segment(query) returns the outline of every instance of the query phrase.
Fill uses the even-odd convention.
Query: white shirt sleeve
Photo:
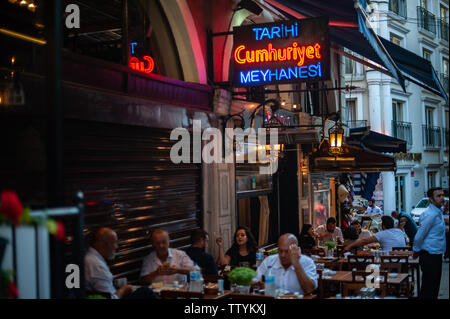
[[[91,292],[96,293],[94,292],[109,293],[113,297],[116,291],[116,290],[113,284],[112,277],[109,270],[102,266],[103,265],[86,263],[85,265],[88,274],[88,278],[90,287],[93,291]]]
[[[187,254],[183,251],[179,250],[178,253],[180,254],[179,258],[179,267],[182,268],[192,268],[194,267],[194,263]]]
[[[266,274],[268,267],[270,256],[266,257],[257,269],[257,275],[256,277],[258,281],[260,281],[262,280],[262,276]]]
[[[315,263],[314,262],[311,258],[301,258],[301,264],[306,274],[310,279],[314,281],[314,289],[317,289],[318,285],[318,276]]]

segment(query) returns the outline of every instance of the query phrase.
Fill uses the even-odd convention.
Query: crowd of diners
[[[276,279],[276,288],[292,293],[311,294],[318,287],[318,276],[315,263],[305,252],[317,248],[321,242],[332,241],[343,246],[345,251],[378,245],[385,251],[390,251],[394,247],[405,247],[408,243],[413,247],[415,259],[419,256],[423,274],[422,297],[437,298],[436,289],[436,270],[440,273],[435,256],[444,254],[445,248],[445,226],[443,216],[444,199],[442,189],[431,189],[428,193],[431,204],[421,219],[421,227],[417,228],[413,220],[394,211],[391,216],[382,216],[382,230],[374,234],[362,228],[359,220],[354,220],[342,231],[336,224],[335,218],[331,217],[323,224],[314,229],[310,224],[305,224],[298,236],[290,233],[284,234],[278,238],[278,253],[265,258],[257,269],[256,262],[257,244],[250,230],[243,225],[237,228],[230,248],[224,253],[222,237],[214,239],[219,249],[219,256],[216,261],[206,250],[209,239],[208,233],[201,229],[194,230],[191,235],[191,246],[185,250],[170,248],[170,239],[168,231],[159,228],[152,231],[151,242],[154,249],[143,261],[140,277],[141,288],[135,289],[129,285],[124,285],[117,290],[114,286],[113,276],[108,267],[107,260],[113,260],[118,244],[117,234],[110,228],[101,228],[95,232],[94,240],[85,257],[85,274],[86,288],[88,292],[109,294],[114,299],[131,298],[156,298],[156,294],[148,287],[153,283],[170,283],[183,280],[197,264],[206,275],[218,275],[218,268],[225,266],[246,266],[256,268],[257,277],[253,283],[261,288],[265,287],[262,279],[270,272]],[[394,218],[400,220],[396,228]],[[445,207],[448,215],[448,202]]]

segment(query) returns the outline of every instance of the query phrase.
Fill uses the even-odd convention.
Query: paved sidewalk
[[[441,279],[440,290],[438,298],[441,299],[449,299],[449,265],[448,261],[446,264],[444,261],[442,269],[442,275]]]

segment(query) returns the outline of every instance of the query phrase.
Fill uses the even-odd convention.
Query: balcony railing
[[[389,3],[389,10],[394,13],[405,18],[407,18],[407,11],[406,0],[390,0]]]
[[[429,148],[437,148],[441,147],[441,131],[440,127],[435,127],[424,125],[423,126],[423,141],[424,147]]]
[[[367,127],[367,120],[359,120],[355,121],[347,121],[347,125],[350,130],[352,128]]]
[[[448,129],[444,129],[443,142],[444,149],[448,150],[449,148],[449,129],[447,128]]]
[[[399,139],[405,140],[407,143],[407,148],[410,148],[412,145],[412,126],[410,122],[394,121],[392,121],[392,136]]]
[[[449,93],[449,75],[447,74],[441,73],[441,83],[447,93]]]
[[[418,8],[417,6],[418,25],[419,27],[428,31],[434,34],[436,34],[436,20],[435,15],[430,12],[424,8],[419,6]]]
[[[448,42],[449,40],[449,24],[441,19],[439,21],[439,35],[440,39],[444,40]]]

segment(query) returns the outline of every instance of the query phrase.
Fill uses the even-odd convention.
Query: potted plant
[[[331,257],[333,256],[333,252],[336,247],[337,247],[336,243],[335,243],[331,241],[328,241],[324,243],[324,245],[327,249],[326,257],[327,255],[327,257]]]
[[[250,293],[250,288],[252,281],[253,278],[256,277],[256,273],[253,269],[246,267],[237,267],[232,270],[228,275],[228,277],[229,281],[233,284],[232,286],[232,290],[236,292],[243,293]]]

